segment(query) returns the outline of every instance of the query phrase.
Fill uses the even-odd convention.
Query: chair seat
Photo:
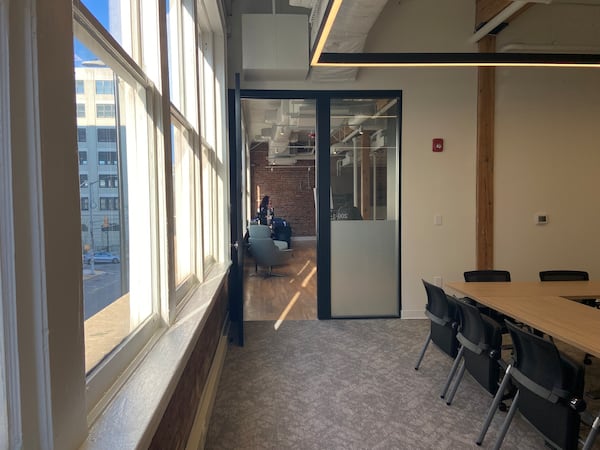
[[[274,240],[274,243],[279,250],[286,250],[288,249],[288,245],[286,241]]]

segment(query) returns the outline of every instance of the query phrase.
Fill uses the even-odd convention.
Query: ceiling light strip
[[[322,53],[317,63],[312,65],[324,67],[471,67],[475,66],[522,67],[600,67],[600,54],[524,53],[392,53]]]
[[[334,0],[329,2],[325,16],[325,20],[324,24],[321,28],[317,37],[316,43],[311,60],[311,65],[316,65],[320,58],[326,42],[342,3],[342,0]]]

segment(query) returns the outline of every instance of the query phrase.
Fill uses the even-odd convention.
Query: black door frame
[[[394,90],[358,90],[346,91],[324,90],[271,90],[239,89],[239,100],[244,99],[293,99],[316,100],[316,162],[315,166],[316,176],[317,208],[316,212],[317,222],[316,236],[317,240],[317,316],[319,320],[331,319],[331,238],[329,189],[319,189],[318,186],[330,186],[330,157],[328,151],[319,151],[319,149],[328,149],[330,144],[330,104],[332,99],[349,98],[397,98],[398,102],[397,134],[396,139],[398,150],[398,211],[401,212],[401,134],[402,112],[402,91]],[[398,252],[398,298],[400,317],[402,312],[401,289],[401,252],[399,247]],[[401,216],[399,212],[398,242],[401,242]],[[230,89],[229,93],[230,99],[235,96],[235,91]],[[233,111],[230,104],[230,125]],[[241,123],[241,116],[240,121],[236,122],[236,130]],[[235,156],[241,163],[241,154]],[[237,190],[231,193],[237,192],[241,196],[241,191]],[[240,298],[243,304],[243,291]],[[231,159],[235,158],[232,152]]]

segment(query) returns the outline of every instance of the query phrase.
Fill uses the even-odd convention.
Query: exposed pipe
[[[360,125],[368,119],[374,119],[380,116],[384,113],[390,108],[396,104],[397,99],[393,99],[389,102],[378,111],[374,114],[372,116],[366,117],[355,125],[359,125],[356,129],[350,133],[343,139],[339,142],[346,143],[352,138],[359,134],[362,134]]]

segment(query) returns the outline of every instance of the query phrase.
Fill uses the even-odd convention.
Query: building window
[[[98,164],[101,165],[116,165],[117,163],[117,152],[115,151],[99,151],[98,154]]]
[[[78,152],[79,156],[79,164],[82,165],[86,165],[88,162],[88,156],[87,151],[80,151]]]
[[[86,114],[86,111],[85,104],[81,103],[79,103],[76,105],[77,111],[77,117],[80,118],[85,118]]]
[[[82,80],[76,80],[76,94],[84,94],[84,81]]]
[[[114,118],[115,116],[115,105],[113,104],[97,104],[96,107],[96,117],[99,118]]]
[[[119,209],[119,202],[118,197],[100,197],[100,210],[115,210],[115,211]]]
[[[78,142],[83,143],[87,141],[87,132],[86,128],[80,127],[78,127],[77,132],[77,138]]]
[[[100,143],[116,143],[116,129],[114,128],[98,128],[97,131],[97,135],[98,137],[97,142]]]
[[[103,95],[101,94],[113,95],[114,93],[114,81],[112,80],[96,80],[96,94]]]
[[[118,64],[117,50],[104,47],[95,41],[96,35],[90,34],[80,27],[76,27],[75,48],[75,79],[106,80],[95,84],[106,100],[97,105],[98,116],[112,116],[119,125],[119,140],[115,126],[97,127],[100,120],[87,115],[86,129],[96,134],[97,143],[91,160],[114,173],[96,175],[85,171],[88,177],[86,193],[80,197],[89,197],[89,202],[81,207],[81,223],[88,223],[88,231],[81,233],[81,246],[84,252],[84,269],[94,272],[92,252],[107,250],[118,257],[115,276],[98,279],[83,278],[83,296],[85,347],[85,370],[88,375],[86,403],[92,408],[115,381],[115,377],[121,373],[146,343],[145,339],[159,324],[160,320],[147,320],[158,314],[155,288],[157,283],[153,283],[155,244],[152,227],[158,220],[153,204],[157,203],[156,181],[151,170],[157,164],[152,159],[156,153],[147,131],[158,121],[146,103],[150,86],[143,85],[136,73]],[[103,322],[97,314],[111,310],[111,323]],[[100,61],[111,61],[111,66],[96,64]],[[127,357],[112,357],[125,351]],[[111,196],[101,195],[111,188]],[[105,339],[96,338],[103,335],[111,336]],[[135,255],[135,261],[130,260],[129,255]],[[91,60],[95,64],[84,64]]]
[[[88,174],[80,174],[79,177],[79,181],[80,187],[87,187],[88,181]]]
[[[84,197],[80,198],[80,207],[82,211],[88,211],[89,209],[89,198],[87,197]]]
[[[99,175],[99,186],[102,188],[118,188],[118,176],[116,175]]]

